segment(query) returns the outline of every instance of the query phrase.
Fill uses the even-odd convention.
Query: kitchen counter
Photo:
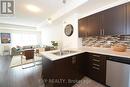
[[[43,52],[39,53],[44,56],[53,61],[57,60],[71,56],[79,54],[86,52],[99,54],[113,56],[125,58],[130,58],[130,49],[126,49],[128,50],[125,52],[118,52],[114,51],[110,48],[106,48],[92,47],[80,47],[82,48],[74,49],[69,49],[71,50],[78,51],[75,53],[73,53],[65,55],[60,56],[52,54],[53,53],[58,51],[60,50],[51,51]]]
[[[118,52],[114,51],[110,48],[106,48],[92,47],[83,47],[78,49],[86,52],[87,52],[100,54],[105,55],[114,56],[121,57],[130,58],[130,49],[126,49],[128,50],[125,52]]]
[[[72,49],[72,51],[76,51],[77,52],[68,54],[64,55],[60,55],[62,56],[53,54],[54,52],[58,52],[60,50],[48,51],[39,53],[44,56],[52,61],[53,61],[65,58],[71,56],[83,53],[86,51],[82,50],[84,51],[77,49]]]

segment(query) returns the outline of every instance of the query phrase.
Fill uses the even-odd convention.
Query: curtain
[[[38,41],[37,37],[38,38],[36,34],[31,34],[17,33],[12,33],[11,38],[11,45],[14,46],[19,46],[32,45],[37,45],[38,43],[37,39]]]

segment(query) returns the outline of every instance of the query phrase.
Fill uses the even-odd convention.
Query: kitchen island
[[[111,65],[112,64],[107,65],[107,60],[119,62],[120,63],[129,65],[130,63],[130,52],[129,48],[126,52],[116,52],[111,50],[113,49],[109,48],[105,48],[89,47],[84,47],[77,49],[72,49],[76,52],[74,53],[63,55],[57,56],[59,55],[54,55],[55,51],[56,52],[60,50],[45,52],[41,53],[43,57],[43,68],[42,77],[44,81],[44,82],[49,83],[53,83],[53,87],[70,87],[76,83],[78,81],[84,76],[87,76],[96,81],[105,85],[110,85],[108,84],[107,83],[108,78],[107,78],[109,73],[108,72],[107,74],[108,70],[107,68],[111,69],[113,67],[107,67]],[[129,70],[128,73],[130,72]]]
[[[84,52],[78,51],[77,50],[73,53],[72,53],[65,55],[54,55],[53,53],[57,52],[58,50],[57,51],[53,51],[47,52],[43,54],[43,63],[42,74],[42,78],[43,80],[46,85],[50,85],[50,84],[54,87],[70,87],[79,81],[84,76],[81,71],[82,63],[81,65],[82,61],[80,60],[84,57],[82,57]]]

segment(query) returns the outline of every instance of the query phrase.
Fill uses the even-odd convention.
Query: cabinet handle
[[[100,55],[91,55],[95,57],[100,57]]]
[[[100,62],[100,60],[95,59],[91,59],[96,62]]]
[[[100,29],[100,35],[102,35],[102,29]]]
[[[104,28],[103,30],[103,36],[104,34]]]
[[[86,36],[88,36],[88,31],[87,34]]]
[[[76,62],[76,56],[72,57],[72,64],[75,64]]]
[[[96,70],[100,70],[100,68],[96,67],[93,66],[92,68]]]
[[[100,65],[98,64],[93,63],[94,66],[100,67]]]
[[[110,57],[107,59],[111,60],[113,58]]]
[[[100,35],[104,35],[104,32],[103,34],[104,30],[105,29],[100,29]]]

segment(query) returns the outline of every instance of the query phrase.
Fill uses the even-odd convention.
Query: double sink
[[[67,55],[70,54],[78,52],[79,51],[67,50],[63,50],[61,51],[53,52],[52,54],[59,56]]]

